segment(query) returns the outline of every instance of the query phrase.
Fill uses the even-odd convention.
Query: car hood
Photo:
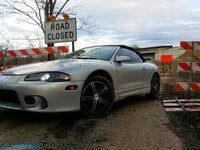
[[[95,63],[99,63],[100,60],[89,60],[83,59],[85,60],[79,59],[62,59],[64,60],[59,60],[44,62],[36,63],[25,65],[20,66],[6,70],[1,73],[4,75],[23,75],[37,72],[54,71],[64,71],[72,69],[79,67],[85,66],[86,64],[90,65]]]

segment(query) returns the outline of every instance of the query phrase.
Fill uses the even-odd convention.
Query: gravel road
[[[139,97],[131,97],[115,104],[108,117],[102,118],[95,118],[91,119],[83,117],[80,113],[70,113],[48,114],[31,113],[14,111],[0,109],[0,150],[26,149],[47,150],[62,150],[71,149],[92,150],[96,149],[109,150],[156,150],[182,150],[182,145],[181,140],[170,129],[170,125],[167,114],[165,113],[160,101],[160,100],[153,101],[147,100],[143,96]]]

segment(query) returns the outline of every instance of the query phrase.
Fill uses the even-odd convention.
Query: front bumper
[[[27,111],[44,112],[54,112],[75,111],[80,110],[80,100],[82,88],[84,82],[83,81],[71,82],[73,81],[67,82],[27,82],[23,81],[24,77],[25,76],[1,76],[0,79],[0,90],[7,91],[15,91],[19,100],[19,103],[16,102],[11,100],[5,100],[5,95],[3,100],[2,101],[0,96],[0,107],[11,109]],[[35,101],[32,105],[32,103],[27,104],[27,103],[25,99],[30,96],[35,98]],[[79,87],[75,90],[66,90],[65,88],[70,85],[76,85]]]

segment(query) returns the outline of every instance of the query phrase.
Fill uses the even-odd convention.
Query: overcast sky
[[[78,40],[76,43],[76,47],[79,48],[86,46],[104,44],[125,44],[130,46],[135,45],[142,47],[165,45],[171,45],[178,46],[181,40],[200,40],[200,0],[124,0],[120,1],[112,0],[71,0],[67,5],[67,7],[79,6],[76,10],[79,16],[84,16],[91,15],[91,25],[94,26],[90,29],[91,33],[81,32],[83,31],[78,32]],[[19,34],[30,32],[30,36],[34,36],[37,30],[33,28],[28,28],[24,25],[19,22],[15,23],[16,19],[14,17],[4,19],[3,25],[0,29],[0,31],[6,31],[6,36],[18,37],[22,36]],[[60,45],[65,44],[67,43],[60,43]],[[23,44],[19,44],[22,48]]]

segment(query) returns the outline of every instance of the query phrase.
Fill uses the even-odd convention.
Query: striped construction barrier
[[[200,72],[200,62],[193,62],[192,65],[192,69],[190,65],[192,64],[189,62],[179,62],[178,65],[178,71],[191,71]]]
[[[191,91],[200,92],[200,83],[191,82],[192,80],[192,73],[199,72],[200,72],[200,62],[179,62],[178,65],[178,69],[179,73],[181,71],[188,72],[190,73],[190,77],[188,81],[189,82],[178,82],[176,85],[176,90],[182,92],[187,92],[188,98],[189,96],[189,92]],[[176,96],[175,99],[167,100],[163,100],[163,105],[165,109],[165,111],[200,111],[200,99],[178,99]],[[200,41],[182,41],[181,43],[180,41],[180,46],[184,49],[188,51],[188,50],[192,51],[192,53],[191,60],[194,56],[194,55],[193,51],[200,50]]]
[[[200,111],[200,99],[173,99],[171,100],[163,100],[163,105],[165,109],[165,111]]]
[[[69,51],[69,46],[60,46],[56,47],[52,47],[38,48],[27,49],[13,50],[4,51],[0,51],[0,58],[11,57],[16,57],[25,56],[34,55],[51,54],[68,53]],[[13,68],[12,67],[12,66],[6,66],[5,69]],[[0,67],[0,71],[1,73],[4,69],[4,67]]]
[[[13,67],[11,66],[6,66],[5,69],[9,69]],[[1,73],[4,69],[4,67],[0,67],[0,71]]]
[[[200,92],[200,83],[190,82],[192,83],[182,82],[178,82],[176,85],[176,90],[181,92],[185,92],[186,91],[189,89],[191,91],[193,91]]]
[[[69,52],[69,47],[67,46],[60,46],[56,47],[52,47],[38,48],[27,49],[15,50],[10,50],[2,52],[0,52],[0,58],[9,57],[25,56],[34,55],[49,54],[54,54],[65,53]]]
[[[192,49],[196,50],[200,50],[200,41],[193,41],[195,42],[191,41],[181,41],[180,44],[181,47],[186,50],[192,50]],[[194,46],[194,47],[193,48],[193,46]]]

